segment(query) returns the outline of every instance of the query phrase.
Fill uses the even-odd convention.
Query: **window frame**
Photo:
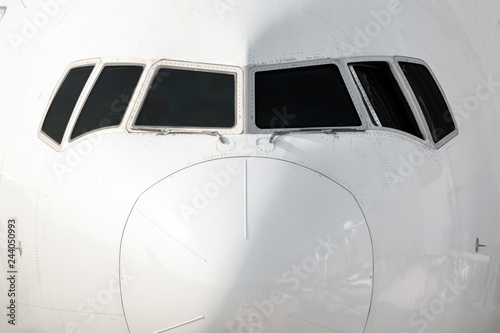
[[[425,124],[425,134],[431,147],[435,149],[439,149],[445,145],[458,135],[458,126],[452,109],[441,85],[439,81],[434,73],[427,63],[420,59],[401,56],[396,56],[393,58],[404,87],[409,93],[411,102],[419,114]],[[449,110],[455,129],[439,141],[435,143],[432,137],[429,124],[428,124],[420,105],[409,82],[404,74],[400,65],[400,62],[407,62],[417,64],[426,67],[436,84]]]
[[[370,121],[367,127],[371,130],[382,130],[405,136],[420,143],[428,145],[432,145],[432,140],[429,140],[430,134],[427,124],[420,110],[415,103],[416,100],[411,98],[412,93],[408,86],[405,85],[403,74],[398,66],[395,65],[394,57],[378,56],[372,57],[358,57],[345,59],[345,63],[351,74],[352,78],[355,82],[359,93],[366,106],[366,112],[371,114],[378,125],[375,125]],[[369,62],[384,62],[388,64],[396,82],[397,82],[401,91],[409,106],[416,121],[418,127],[422,134],[423,138],[414,135],[398,129],[383,126],[380,121],[353,67],[352,64],[361,63],[366,63]]]
[[[318,131],[335,130],[344,132],[349,131],[353,132],[366,130],[367,126],[366,117],[362,107],[363,102],[355,92],[356,88],[353,81],[349,79],[349,75],[346,75],[346,67],[340,59],[332,59],[331,58],[318,60],[276,64],[272,65],[257,66],[253,67],[248,70],[247,94],[248,98],[247,108],[248,112],[247,117],[247,122],[245,132],[251,134],[271,134],[282,131]],[[258,72],[305,67],[321,66],[322,65],[334,65],[338,68],[358,116],[361,122],[361,126],[327,127],[295,128],[281,128],[263,129],[258,127],[256,123],[255,96],[255,74]]]
[[[127,120],[132,108],[136,103],[140,90],[146,78],[146,74],[153,61],[133,58],[92,58],[71,63],[63,73],[56,86],[48,102],[40,123],[38,130],[38,137],[49,146],[56,151],[60,152],[71,146],[96,135],[101,132],[110,132],[127,131]],[[71,135],[82,110],[90,95],[102,71],[107,66],[139,66],[143,67],[143,71],[119,126],[113,126],[105,127],[93,130],[71,140]],[[71,70],[78,67],[94,66],[93,70],[86,83],[72,112],[60,144],[55,141],[42,131],[42,127],[48,112],[57,93]]]
[[[160,132],[170,130],[176,133],[192,133],[215,132],[222,134],[239,134],[243,133],[243,96],[244,78],[243,71],[240,67],[201,63],[195,63],[169,60],[164,59],[154,63],[148,70],[144,81],[136,99],[126,125],[128,131],[132,133],[150,133],[156,131]],[[164,68],[169,68],[181,70],[188,70],[208,72],[223,74],[232,74],[235,78],[235,125],[231,128],[205,127],[188,127],[166,126],[139,126],[135,125],[136,120],[146,99],[150,86],[155,78],[158,71]]]
[[[258,128],[255,122],[255,73],[260,72],[284,69],[329,65],[337,66],[361,122],[361,126],[341,127],[286,128],[285,131],[347,131],[382,130],[404,136],[438,150],[458,135],[458,126],[452,109],[440,83],[431,69],[423,60],[401,56],[363,56],[337,59],[328,58],[317,60],[248,67],[231,66],[168,60],[154,60],[131,58],[94,58],[73,62],[66,68],[53,91],[42,117],[37,134],[40,139],[56,151],[62,151],[70,146],[102,132],[134,132],[147,133],[168,130],[177,133],[200,133],[214,131],[224,134],[272,134],[283,129],[279,128],[265,129]],[[145,100],[151,84],[160,68],[168,68],[230,74],[235,76],[235,126],[231,128],[216,128],[135,126],[134,124]],[[103,70],[106,66],[142,66],[143,70],[128,106],[119,125],[99,128],[88,132],[72,140],[70,138],[80,114]],[[382,126],[352,65],[366,62],[384,62],[388,64],[413,114],[424,139],[400,130]],[[455,129],[435,144],[429,126],[415,95],[400,66],[400,62],[415,63],[426,67],[438,87],[450,113]],[[93,65],[93,69],[72,111],[60,144],[42,131],[43,124],[54,99],[72,69]],[[247,112],[244,118],[244,106]],[[372,117],[377,124],[372,124]]]
[[[55,87],[48,102],[42,117],[38,130],[38,137],[53,149],[57,151],[63,151],[67,143],[67,138],[72,130],[72,119],[74,118],[75,110],[81,109],[83,105],[83,101],[90,91],[92,81],[96,74],[100,60],[96,58],[78,61],[71,63],[65,70]],[[71,70],[82,67],[86,67],[88,66],[94,66],[94,67],[83,89],[80,93],[80,95],[74,108],[71,112],[71,116],[66,126],[64,134],[60,143],[56,142],[48,135],[41,130],[49,110],[56,96]]]
[[[135,59],[123,59],[101,58],[96,71],[95,75],[91,75],[91,85],[84,97],[85,97],[79,108],[74,111],[69,123],[67,127],[71,127],[71,131],[65,133],[65,137],[67,140],[68,144],[78,142],[85,138],[98,132],[104,131],[108,132],[127,131],[127,117],[134,105],[135,105],[141,89],[145,81],[148,68],[151,64],[144,60]],[[103,127],[87,132],[84,134],[71,139],[71,135],[78,119],[89,97],[105,67],[111,67],[120,66],[134,66],[143,67],[143,70],[132,95],[130,101],[119,125]]]
[[[342,62],[351,73],[351,77],[357,87],[357,92],[364,103],[367,114],[375,119],[377,125],[374,125],[371,120],[367,122],[367,128],[371,130],[382,130],[399,134],[426,145],[434,149],[439,149],[445,145],[458,135],[458,128],[453,111],[439,81],[431,69],[426,62],[420,59],[402,56],[362,56],[362,57],[343,58]],[[382,126],[375,111],[372,106],[357,75],[351,65],[357,63],[365,63],[368,62],[385,62],[389,65],[394,76],[413,113],[418,126],[424,137],[424,140],[406,132],[400,130]],[[439,89],[448,108],[455,126],[455,130],[451,132],[446,136],[436,143],[434,143],[431,133],[429,125],[414,93],[399,64],[400,61],[413,63],[425,66],[431,75]]]

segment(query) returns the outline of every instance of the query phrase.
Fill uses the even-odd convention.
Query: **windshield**
[[[136,126],[176,127],[212,128],[233,128],[236,122],[235,93],[235,75],[231,74],[169,68],[161,68],[157,73],[149,88],[147,95],[135,123]]]
[[[255,72],[255,106],[256,126],[262,129],[291,128],[355,127],[362,124],[351,97],[337,66],[332,64],[324,65]]]

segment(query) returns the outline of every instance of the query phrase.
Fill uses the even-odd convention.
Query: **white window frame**
[[[248,121],[246,131],[247,133],[256,134],[260,133],[271,134],[281,131],[308,131],[306,130],[317,131],[329,130],[334,131],[364,131],[367,127],[366,116],[361,106],[362,102],[356,92],[356,88],[353,82],[346,73],[346,68],[341,60],[328,58],[319,60],[287,63],[253,67],[249,69],[248,74]],[[262,129],[257,126],[255,120],[256,116],[255,103],[255,74],[258,72],[285,69],[327,65],[331,64],[337,66],[340,72],[346,87],[348,91],[356,111],[361,122],[361,126],[331,127],[294,128],[282,128]]]
[[[49,100],[40,123],[38,131],[38,137],[52,148],[58,152],[64,150],[66,143],[66,139],[72,129],[71,124],[72,119],[74,116],[75,110],[79,110],[82,106],[83,101],[88,93],[91,86],[92,77],[95,76],[98,70],[99,58],[93,58],[95,59],[90,59],[74,62],[67,67],[57,84]],[[81,93],[73,110],[72,110],[70,119],[66,126],[66,128],[61,143],[58,143],[45,133],[42,130],[45,119],[55,97],[69,73],[72,69],[88,66],[94,66],[93,70],[86,83]]]
[[[132,108],[136,103],[141,88],[144,84],[149,67],[152,65],[152,61],[142,59],[128,58],[94,58],[74,62],[67,67],[52,94],[41,121],[38,131],[38,137],[56,151],[60,152],[79,142],[87,139],[103,132],[125,132],[127,129],[127,122]],[[104,67],[109,66],[122,66],[120,65],[141,66],[144,68],[135,90],[120,125],[100,128],[86,133],[72,140],[70,138],[77,120],[92,90]],[[87,66],[94,66],[93,70],[86,83],[73,110],[60,144],[55,141],[41,130],[47,114],[56,95],[69,72],[74,69]]]
[[[68,144],[74,144],[84,139],[88,139],[88,136],[100,132],[108,133],[111,132],[123,132],[127,131],[127,121],[131,112],[139,97],[140,92],[145,82],[147,73],[153,62],[142,59],[114,58],[101,58],[96,71],[95,75],[92,75],[90,81],[90,88],[85,94],[83,102],[73,114],[68,126],[72,130],[68,132],[66,137]],[[119,125],[103,127],[88,132],[73,139],[71,139],[71,135],[78,119],[97,81],[106,66],[143,66],[143,71],[141,75],[122,119]]]
[[[429,140],[430,134],[426,121],[412,98],[409,90],[404,84],[403,78],[399,68],[395,63],[394,57],[384,56],[365,56],[361,57],[346,58],[344,62],[349,69],[355,82],[359,92],[368,108],[367,112],[370,112],[376,121],[377,125],[370,123],[368,127],[370,129],[386,131],[405,136],[422,144],[429,146],[431,146],[432,140]],[[352,67],[352,64],[361,63],[365,63],[367,62],[384,62],[388,64],[394,77],[408,104],[416,121],[418,127],[423,137],[421,138],[401,130],[383,126],[380,121],[371,103],[368,98],[364,89],[355,71]]]
[[[448,101],[440,84],[436,77],[428,65],[423,60],[414,58],[399,56],[390,57],[386,56],[379,56],[375,57],[359,57],[347,58],[343,61],[351,72],[353,79],[358,87],[358,91],[362,96],[368,108],[367,112],[371,112],[378,125],[368,124],[368,128],[393,132],[405,136],[435,149],[439,149],[458,135],[458,127]],[[395,78],[408,103],[417,122],[419,128],[424,138],[422,139],[406,132],[400,130],[382,126],[370,102],[367,97],[365,92],[351,64],[360,63],[366,62],[384,62],[388,63]],[[425,66],[429,71],[440,90],[450,112],[456,129],[438,142],[434,143],[431,133],[430,128],[412,89],[398,62],[400,61],[411,62]]]
[[[430,146],[435,149],[439,149],[445,145],[458,135],[458,126],[454,115],[452,109],[439,81],[427,63],[420,59],[408,57],[400,56],[394,56],[395,68],[399,69],[397,71],[401,78],[402,83],[405,88],[409,93],[410,99],[425,123],[426,130]],[[440,91],[443,98],[447,106],[451,116],[455,129],[446,136],[436,143],[434,141],[431,134],[429,125],[427,122],[416,97],[408,81],[401,68],[399,63],[400,61],[413,63],[425,66],[431,75]]]
[[[243,133],[243,94],[244,78],[243,71],[240,67],[188,62],[167,60],[160,60],[152,65],[148,72],[132,111],[130,114],[127,126],[128,132],[139,132],[144,133],[157,131],[158,132],[164,131],[166,132],[171,131],[175,133],[192,133],[217,132],[222,135],[227,134],[239,134]],[[209,72],[234,75],[235,79],[235,125],[231,128],[204,127],[166,126],[136,126],[135,123],[148,93],[149,89],[155,78],[158,71],[164,68]]]

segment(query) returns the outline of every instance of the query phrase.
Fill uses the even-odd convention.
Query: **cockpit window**
[[[204,128],[233,128],[236,122],[235,84],[236,74],[172,68],[161,68],[157,72],[155,77],[150,86],[135,123],[136,126],[173,127]]]
[[[53,140],[59,144],[61,144],[65,132],[73,111],[85,85],[95,66],[87,66],[85,67],[73,68],[67,75],[53,99],[45,117],[41,130]]]
[[[434,143],[438,142],[453,132],[456,128],[448,106],[438,85],[430,72],[424,65],[410,62],[399,61],[399,64],[411,87],[429,127]]]
[[[143,66],[107,66],[102,71],[85,104],[79,116],[71,135],[72,140],[84,134],[97,129],[116,126],[120,125],[133,93],[137,85],[143,70]]]
[[[338,67],[332,64],[324,65],[255,72],[255,120],[257,127],[263,129],[286,128],[312,128],[335,127],[350,127],[361,126],[362,123],[354,105],[351,97]]]
[[[388,63],[380,61],[381,62],[368,62],[351,64],[364,91],[364,94],[376,115],[379,121],[381,126],[397,129],[408,133],[423,139],[423,135],[419,128],[414,115],[399,85],[394,76]]]

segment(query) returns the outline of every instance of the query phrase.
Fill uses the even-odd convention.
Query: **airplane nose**
[[[120,256],[120,273],[127,277],[122,284],[122,298],[125,315],[131,333],[158,332],[202,332],[268,333],[363,332],[370,307],[373,275],[372,245],[366,221],[356,200],[345,188],[323,175],[302,166],[279,160],[260,158],[235,158],[211,161],[189,167],[162,180],[143,193],[133,208],[124,231]]]

